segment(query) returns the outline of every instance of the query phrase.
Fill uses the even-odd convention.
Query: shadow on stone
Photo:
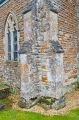
[[[22,98],[21,97],[18,103],[19,107],[29,109],[38,103],[39,99],[38,97],[34,97],[36,98],[31,98],[31,99],[27,101],[26,99]]]
[[[29,109],[35,105],[37,104],[38,105],[42,107],[46,110],[53,109],[58,110],[65,107],[66,103],[65,105],[65,98],[63,97],[59,98],[61,99],[57,99],[50,97],[38,97],[40,98],[34,97],[36,98],[32,98],[28,101],[27,102],[24,98],[20,98],[19,102],[18,103],[19,107]]]

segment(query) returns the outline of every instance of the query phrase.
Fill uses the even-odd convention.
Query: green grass
[[[77,109],[73,110],[66,115],[62,116],[63,115],[48,116],[45,116],[37,113],[29,112],[24,112],[18,111],[14,109],[15,110],[11,109],[7,109],[9,110],[0,111],[0,120],[79,120],[79,109]]]

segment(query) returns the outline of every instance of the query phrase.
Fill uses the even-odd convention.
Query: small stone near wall
[[[0,103],[0,111],[4,109],[5,107],[5,105]]]

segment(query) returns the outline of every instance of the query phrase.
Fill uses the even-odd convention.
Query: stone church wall
[[[58,35],[59,41],[62,46],[64,50],[64,80],[66,85],[73,83],[77,78],[77,42],[76,29],[76,25],[75,8],[75,0],[54,0],[54,5],[56,2],[56,6],[57,4],[59,10],[58,17]],[[31,1],[27,0],[11,0],[6,3],[6,4],[1,7],[0,8],[0,74],[1,80],[4,80],[6,77],[6,80],[14,80],[14,83],[19,83],[20,79],[20,74],[19,63],[12,61],[9,64],[5,59],[4,42],[3,42],[5,34],[5,24],[7,17],[10,12],[14,12],[17,18],[19,28],[18,33],[19,31],[19,43],[21,48],[22,44],[22,43],[24,39],[24,17],[23,12],[25,8],[27,3]]]

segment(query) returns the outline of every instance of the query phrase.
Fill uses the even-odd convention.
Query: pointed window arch
[[[18,49],[19,43],[18,45],[19,41],[18,43],[19,39],[19,34],[18,36],[19,32],[18,34],[18,28],[16,16],[14,14],[10,13],[7,18],[5,28],[5,33],[6,47],[6,52],[5,50],[6,54],[6,59],[9,61],[13,60],[14,61],[18,61],[18,51],[19,47]]]

